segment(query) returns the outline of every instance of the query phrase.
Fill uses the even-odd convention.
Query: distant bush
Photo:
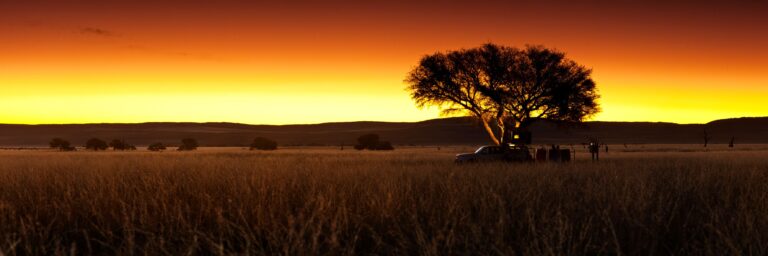
[[[255,150],[253,149],[262,150],[276,150],[277,148],[277,142],[266,138],[260,137],[256,137],[250,146],[250,150]]]
[[[368,149],[369,150],[394,150],[394,148],[390,142],[384,141],[380,141],[379,135],[375,134],[367,134],[359,137],[358,140],[358,144],[354,146],[355,149],[360,150]]]
[[[161,151],[166,150],[166,146],[164,144],[160,143],[154,143],[152,144],[151,144],[146,148],[150,151]]]
[[[378,143],[377,143],[374,148],[370,148],[368,149],[375,150],[394,150],[394,148],[389,141],[382,141]]]
[[[182,140],[182,145],[178,147],[177,151],[191,151],[196,150],[199,146],[198,142],[194,139],[190,138],[186,138]]]
[[[89,139],[86,143],[86,149],[91,150],[97,151],[104,150],[108,149],[109,145],[104,141],[97,138],[91,138],[93,139]]]
[[[72,147],[69,141],[64,140],[60,138],[54,138],[49,142],[50,148],[57,149],[61,151],[74,151],[77,150],[73,147]]]
[[[136,150],[136,147],[130,144],[129,144],[124,140],[114,139],[109,143],[109,147],[112,147],[114,151],[115,150]]]

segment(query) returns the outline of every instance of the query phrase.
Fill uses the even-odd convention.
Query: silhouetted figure
[[[605,153],[608,153],[609,151],[608,144],[605,144]]]
[[[589,150],[591,154],[592,160],[593,161],[599,161],[599,144],[595,142],[590,142],[589,146]]]
[[[563,162],[570,162],[571,160],[571,153],[569,149],[559,149],[559,147],[558,147],[560,155],[560,161]]]
[[[552,143],[551,148],[548,153],[549,155],[549,160],[553,162],[559,162],[560,160],[560,154],[559,146],[553,145]]]
[[[729,148],[733,148],[734,147],[735,137],[731,137],[730,141],[729,142]]]
[[[536,150],[536,160],[539,162],[546,162],[547,160],[547,150],[543,146]]]

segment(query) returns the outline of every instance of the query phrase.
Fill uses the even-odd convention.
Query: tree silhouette
[[[69,141],[64,140],[60,138],[53,138],[49,143],[50,148],[59,149],[57,150],[64,151],[74,151],[77,150],[73,147],[72,147]]]
[[[540,46],[528,46],[522,49],[491,44],[486,44],[480,47],[427,55],[421,59],[419,65],[410,72],[405,80],[412,98],[419,107],[433,105],[441,108],[444,115],[462,114],[472,116],[479,120],[492,141],[497,144],[507,143],[514,128],[524,130],[534,121],[540,119],[575,122],[580,122],[600,111],[596,101],[599,97],[595,84],[591,77],[591,70],[565,57],[565,53]]]
[[[60,138],[54,138],[49,142],[50,148],[60,149],[61,148],[67,146],[71,145],[70,144],[69,142]]]
[[[97,138],[91,138],[93,139],[89,139],[86,143],[86,149],[92,150],[96,151],[105,150],[109,147],[107,143],[104,141]]]
[[[276,150],[277,148],[277,142],[266,138],[260,137],[256,137],[250,146],[250,150],[258,149],[259,150]]]
[[[125,140],[115,139],[109,143],[109,147],[112,147],[114,151],[115,150],[134,150],[136,149],[134,145],[128,144]]]
[[[166,150],[166,146],[164,144],[160,143],[152,143],[154,144],[150,144],[147,149],[150,151],[161,151]]]
[[[182,140],[182,145],[178,147],[177,151],[189,151],[196,150],[198,147],[199,146],[197,141],[194,139],[190,138],[186,138]]]

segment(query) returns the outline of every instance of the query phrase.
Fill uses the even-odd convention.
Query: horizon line
[[[459,116],[457,117],[446,117],[429,119],[418,121],[374,121],[370,120],[350,121],[323,122],[315,123],[296,123],[284,124],[244,123],[224,121],[206,121],[202,122],[186,121],[158,121],[136,122],[103,122],[81,123],[0,123],[0,125],[38,126],[55,125],[126,125],[149,124],[233,124],[255,126],[285,126],[308,125],[338,124],[343,123],[418,123],[431,121],[448,119],[473,118],[469,116]],[[764,118],[768,118],[768,116],[744,116],[740,117],[736,117],[717,119],[702,123],[682,123],[663,121],[638,121],[594,120],[584,121],[581,123],[663,123],[683,125],[701,125],[722,120],[747,119]]]

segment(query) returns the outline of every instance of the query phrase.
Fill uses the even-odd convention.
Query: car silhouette
[[[508,144],[505,146],[483,146],[479,148],[473,153],[469,153],[457,154],[455,160],[456,163],[489,162],[496,161],[523,162],[532,161],[533,159],[527,147],[519,145]]]

